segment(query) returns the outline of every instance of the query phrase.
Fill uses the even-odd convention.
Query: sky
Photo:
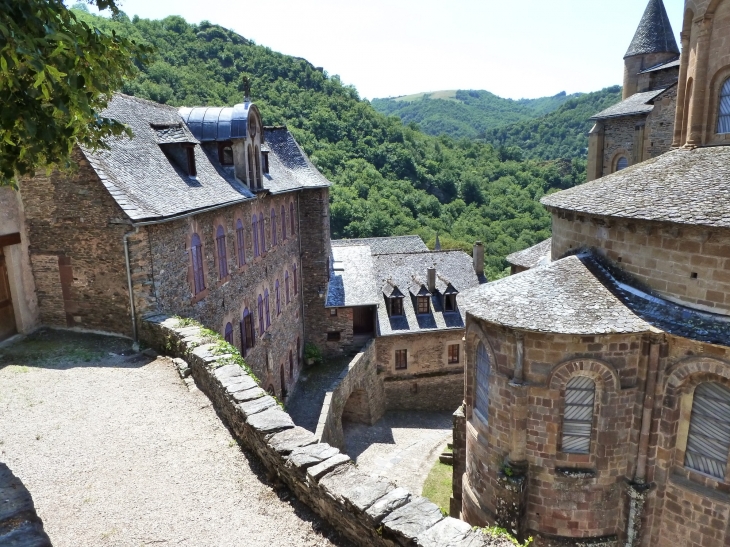
[[[206,20],[223,26],[276,51],[304,58],[357,88],[361,97],[370,99],[449,89],[484,89],[503,97],[516,99],[551,96],[561,92],[588,92],[621,83],[623,76],[623,57],[635,32],[648,0],[385,0],[268,0],[253,2],[226,0],[121,0],[117,2],[127,15],[155,19],[178,14],[193,24]],[[664,0],[678,43],[684,0]]]

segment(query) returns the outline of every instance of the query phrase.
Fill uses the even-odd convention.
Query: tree
[[[136,71],[135,62],[144,66],[152,49],[115,33],[106,33],[80,20],[59,0],[0,0],[0,141],[0,186],[15,185],[15,177],[31,174],[39,167],[69,168],[72,148],[78,143],[91,148],[104,147],[103,138],[128,132],[124,125],[100,115],[114,92],[122,87],[125,77],[132,77]],[[101,9],[110,9],[114,16],[120,14],[114,0],[87,0]]]

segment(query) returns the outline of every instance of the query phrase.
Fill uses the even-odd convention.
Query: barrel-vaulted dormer
[[[179,109],[179,114],[194,136],[202,143],[216,142],[218,146],[218,155],[221,165],[233,167],[236,178],[247,184],[250,189],[255,191],[263,189],[262,150],[264,139],[261,116],[257,107],[250,101],[230,107],[184,107]]]

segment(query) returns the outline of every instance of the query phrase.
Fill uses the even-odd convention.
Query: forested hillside
[[[76,10],[78,16],[155,46],[157,59],[125,85],[124,92],[173,105],[230,105],[242,101],[242,76],[251,77],[253,98],[261,110],[265,124],[286,124],[321,171],[335,183],[331,193],[332,237],[358,237],[419,233],[430,246],[438,232],[443,246],[470,249],[475,239],[485,241],[487,274],[493,277],[503,274],[506,264],[503,258],[511,252],[534,244],[550,235],[550,217],[537,201],[550,190],[572,186],[584,180],[584,165],[577,161],[519,161],[519,150],[471,141],[429,136],[394,117],[388,117],[375,111],[369,102],[359,99],[356,89],[342,85],[339,78],[317,70],[305,60],[279,54],[220,27],[205,22],[194,26],[177,16],[158,21],[126,18],[123,14],[111,21]]]
[[[568,96],[563,92],[553,97],[516,100],[501,98],[487,91],[478,90],[459,90],[450,92],[424,93],[410,96],[384,99],[373,99],[372,104],[375,109],[384,114],[397,116],[406,123],[414,122],[426,133],[436,136],[444,134],[457,138],[484,138],[485,134],[489,131],[519,122],[531,120],[554,111],[567,101],[579,95]]]

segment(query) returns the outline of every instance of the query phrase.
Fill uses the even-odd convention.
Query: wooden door
[[[353,333],[356,335],[370,335],[374,333],[374,323],[375,319],[373,311],[373,308],[367,307],[355,307],[353,310]]]
[[[16,333],[16,328],[15,319],[7,273],[5,258],[0,247],[0,341],[8,338]]]

